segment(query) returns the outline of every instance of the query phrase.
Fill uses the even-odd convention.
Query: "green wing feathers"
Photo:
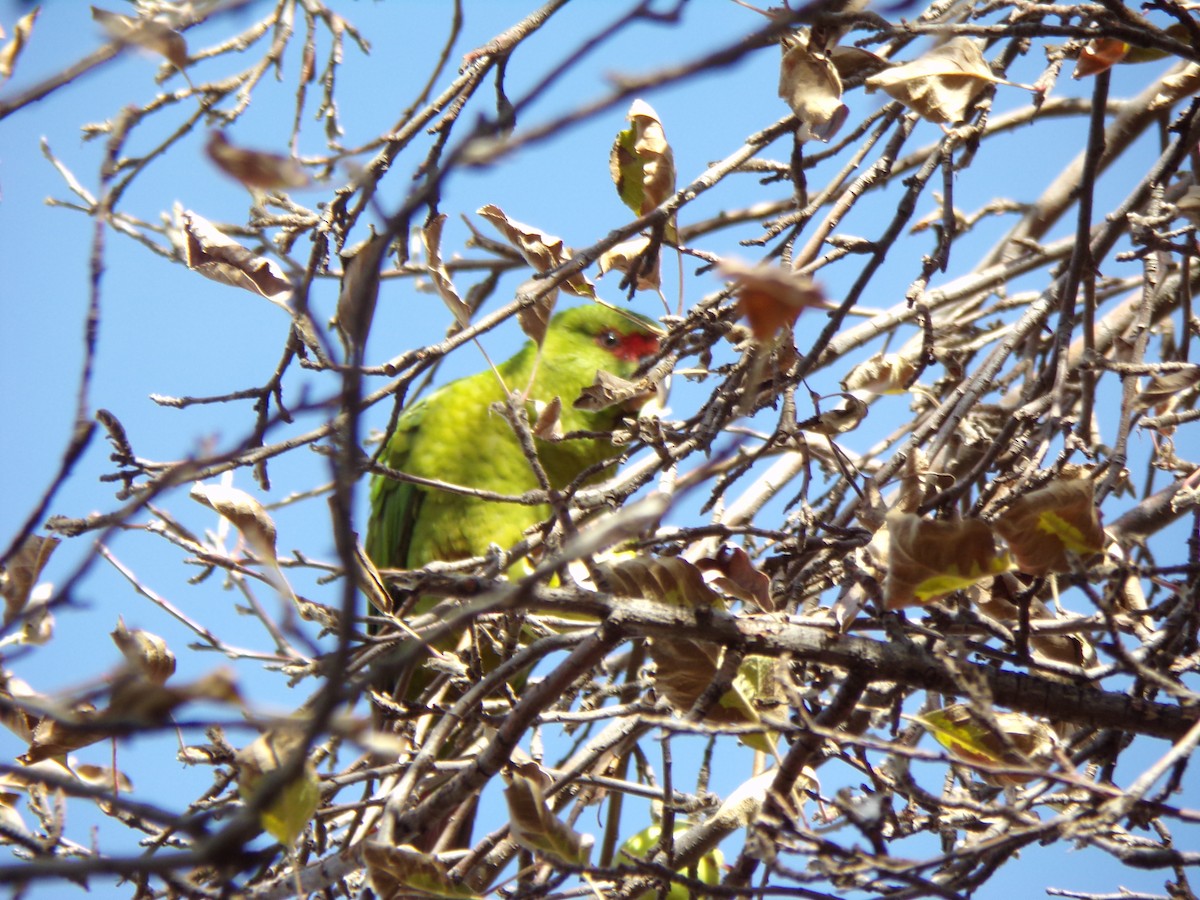
[[[380,568],[406,568],[413,527],[419,516],[423,492],[413,484],[381,476],[372,478],[370,493],[370,516],[364,548],[369,558]],[[380,460],[383,465],[398,471],[407,471],[410,445],[422,422],[427,406],[427,401],[421,401],[403,412]]]

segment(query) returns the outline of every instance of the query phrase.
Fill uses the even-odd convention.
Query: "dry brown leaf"
[[[698,567],[679,557],[656,558],[641,556],[595,566],[597,581],[600,588],[619,597],[644,598],[691,609],[708,607],[723,608],[723,599],[704,581],[704,575]],[[655,639],[649,642],[650,656],[656,665],[654,681],[659,692],[679,713],[687,713],[712,683],[720,668],[725,650],[717,645],[685,640],[676,641]],[[758,724],[760,719],[755,703],[776,689],[777,679],[762,676],[759,657],[748,657],[741,664],[735,681],[707,711],[706,721],[731,724]],[[751,733],[740,738],[748,747],[770,753],[774,743],[770,733]]]
[[[40,717],[37,713],[23,708],[24,703],[42,708],[50,707],[51,700],[37,693],[27,682],[6,673],[0,673],[0,696],[5,702],[0,704],[0,721],[7,727],[23,742],[30,743]]]
[[[504,793],[509,815],[510,836],[523,848],[572,865],[587,865],[595,839],[591,836],[577,832],[564,822],[556,817],[547,804],[544,792],[547,779],[540,773],[530,773],[527,767],[507,767],[502,773],[507,783]]]
[[[844,389],[848,391],[860,390],[879,395],[899,394],[906,393],[918,373],[917,366],[910,360],[896,354],[878,353],[853,368],[841,383]]]
[[[206,153],[212,162],[225,173],[249,189],[267,191],[306,187],[310,182],[308,174],[298,160],[284,155],[238,147],[230,143],[222,130],[216,130],[211,133],[206,144]]]
[[[460,326],[464,328],[470,324],[471,309],[460,297],[442,260],[440,247],[443,227],[447,218],[446,214],[438,214],[421,230],[422,240],[425,247],[428,271],[438,293],[452,313]]]
[[[33,728],[29,743],[29,749],[17,758],[23,765],[30,765],[44,760],[62,756],[104,739],[108,734],[104,731],[95,729],[98,713],[92,704],[83,702],[68,711],[64,710],[54,716],[42,716]]]
[[[653,599],[668,604],[687,608],[708,607],[723,608],[723,601],[707,584],[700,569],[681,557],[661,557],[638,556],[595,566],[601,589],[620,597]]]
[[[1193,185],[1188,188],[1176,204],[1176,209],[1194,225],[1200,225],[1200,186]]]
[[[572,402],[575,409],[597,411],[619,405],[630,411],[638,409],[648,399],[657,395],[657,387],[651,385],[644,379],[634,383],[602,370],[598,370],[594,383],[582,391],[579,397]]]
[[[191,211],[186,211],[181,214],[182,229],[185,239],[186,264],[190,268],[215,281],[249,290],[287,309],[291,297],[292,285],[274,261],[255,254],[222,233],[211,222]]]
[[[139,47],[164,57],[185,75],[189,57],[186,41],[182,35],[162,22],[149,18],[135,18],[111,12],[91,6],[92,18],[101,26],[111,39]]]
[[[480,208],[477,212],[493,224],[508,241],[516,248],[535,271],[544,275],[569,260],[570,255],[561,238],[547,234],[529,226],[511,219],[497,206],[489,204]],[[562,289],[573,295],[595,299],[595,288],[582,273],[575,273],[561,284]]]
[[[992,530],[981,520],[926,520],[908,512],[894,511],[887,515],[886,525],[889,537],[887,571],[885,582],[885,605],[890,610],[929,603],[968,587],[983,579],[1009,570],[1011,565],[1006,555],[997,555]]]
[[[703,642],[654,638],[648,642],[649,655],[655,666],[652,676],[656,691],[680,714],[687,714],[710,687],[721,668],[726,650],[720,646]],[[764,683],[759,666],[763,662],[772,672],[776,661],[768,658],[751,656],[743,661],[732,684],[706,711],[704,721],[717,724],[756,725],[762,722],[755,702],[762,699],[774,701],[774,689],[778,684],[778,677],[766,679],[772,692],[768,695],[758,692]],[[739,740],[752,749],[770,753],[774,744],[773,734],[765,731],[740,735]]]
[[[603,276],[607,271],[614,270],[624,273],[629,272],[635,260],[639,259],[650,245],[650,239],[646,237],[640,237],[617,244],[602,254],[598,261],[599,276]],[[648,271],[642,271],[639,267],[636,290],[658,290],[661,285],[661,270],[660,257],[656,254],[652,268]]]
[[[1114,38],[1099,37],[1091,40],[1083,47],[1076,61],[1072,75],[1076,79],[1096,75],[1108,69],[1125,58],[1131,48],[1129,44]]]
[[[1133,399],[1132,406],[1136,409],[1144,409],[1157,406],[1159,414],[1166,411],[1165,407],[1181,393],[1200,383],[1200,365],[1192,364],[1151,378],[1145,387]]]
[[[0,49],[0,86],[10,78],[14,70],[19,57],[28,43],[35,22],[40,10],[40,6],[35,6],[31,11],[17,21],[13,29],[13,36],[5,46]]]
[[[239,532],[246,543],[259,559],[273,568],[278,568],[278,559],[276,553],[276,527],[261,503],[244,491],[223,484],[207,485],[198,482],[191,489],[190,496],[216,512],[231,523]]]
[[[133,781],[124,773],[109,767],[90,764],[76,764],[71,767],[72,772],[84,783],[94,787],[120,794],[127,794],[134,789]]]
[[[813,46],[808,29],[801,29],[785,38],[781,45],[783,51],[778,92],[801,122],[801,139],[815,138],[825,143],[838,131],[848,115],[849,109],[842,102],[843,88],[839,72],[832,58],[821,47]]]
[[[17,808],[17,804],[21,796],[18,792],[2,791],[0,795],[0,845],[14,843],[13,836],[20,835],[29,835],[30,839],[35,840],[29,832]]]
[[[452,879],[446,866],[433,856],[410,845],[390,846],[371,841],[363,846],[362,857],[371,886],[379,900],[407,900],[414,897],[429,898],[450,898],[454,900],[473,900],[479,896],[466,886]]]
[[[695,566],[709,577],[713,585],[725,593],[755,607],[764,612],[774,612],[777,608],[770,594],[770,577],[755,567],[746,551],[741,547],[731,544],[724,544],[714,557],[704,557],[695,561]]]
[[[839,75],[843,82],[858,77],[867,77],[885,69],[889,66],[889,62],[876,54],[860,48],[849,46],[836,46],[827,51]]]
[[[899,477],[899,490],[893,508],[901,511],[915,513],[925,500],[933,491],[948,488],[953,485],[953,479],[948,476],[930,471],[927,457],[920,448],[914,448],[905,458],[904,465]]]
[[[1052,572],[1066,573],[1073,571],[1073,561],[1084,561],[1103,550],[1105,538],[1094,499],[1092,480],[1083,479],[1057,480],[1040,489],[1018,498],[996,521],[996,530],[1008,543],[1016,560],[1017,568],[1023,573],[1039,576]]]
[[[844,394],[844,404],[836,409],[818,415],[799,424],[801,430],[831,437],[851,431],[866,417],[868,409],[867,404],[850,394]]]
[[[365,346],[373,321],[379,293],[380,272],[383,258],[391,242],[384,236],[372,232],[370,236],[339,255],[344,266],[335,315],[329,324],[338,330],[347,346],[360,349]]]
[[[221,668],[193,682],[177,687],[169,687],[153,680],[136,666],[129,666],[118,673],[112,680],[108,706],[90,717],[90,724],[100,731],[98,736],[102,737],[114,729],[120,734],[132,726],[144,724],[158,725],[167,721],[175,709],[189,702],[206,701],[227,703],[241,701],[232,673]]]
[[[551,291],[537,297],[537,282],[527,282],[518,288],[517,293],[518,300],[531,296],[535,298],[532,303],[520,307],[517,313],[518,324],[526,336],[533,340],[538,347],[542,347],[557,300],[557,291]]]
[[[110,635],[130,665],[155,684],[162,685],[174,674],[176,667],[176,659],[164,640],[159,636],[141,629],[128,630],[122,618],[119,617],[117,627]]]
[[[803,309],[824,304],[825,299],[822,290],[808,278],[778,267],[765,265],[751,266],[728,260],[718,265],[718,272],[734,282],[734,292],[738,300],[740,313],[747,319],[754,338],[763,342],[772,340],[784,329],[792,327]]]
[[[531,429],[534,436],[543,440],[554,441],[562,439],[561,418],[562,402],[560,397],[554,396],[548,404],[537,400],[536,418]]]
[[[49,558],[60,542],[58,538],[28,535],[12,555],[7,565],[0,569],[0,592],[5,604],[4,624],[10,623],[26,609],[39,577]]]
[[[1097,656],[1094,645],[1086,634],[1044,634],[1034,633],[1029,636],[1029,643],[1034,659],[1046,660],[1085,668],[1095,663]],[[1021,611],[1014,599],[1013,587],[1008,578],[998,578],[993,581],[990,591],[981,590],[971,597],[981,612],[993,618],[1012,629],[1020,628]],[[1059,619],[1058,615],[1036,596],[1025,600],[1028,605],[1028,619]],[[1136,576],[1130,580],[1137,583]]]
[[[627,117],[631,127],[618,132],[610,153],[610,174],[623,202],[638,216],[647,215],[674,194],[676,173],[672,151],[657,113],[645,101],[634,99]],[[678,242],[674,221],[669,221],[666,227],[665,238],[672,243]]]
[[[1051,753],[1055,743],[1054,733],[1047,725],[1024,714],[1005,712],[994,712],[995,724],[999,730],[975,715],[966,704],[956,704],[914,717],[956,758],[965,762],[996,766],[1031,767]],[[985,781],[1002,786],[1016,786],[1027,783],[1038,776],[1034,774],[1003,774],[981,773]]]
[[[909,63],[900,65],[867,78],[865,83],[868,92],[881,89],[930,121],[942,123],[962,122],[971,103],[992,84],[1013,84],[994,75],[984,59],[978,43],[973,38],[960,36],[952,39]]]

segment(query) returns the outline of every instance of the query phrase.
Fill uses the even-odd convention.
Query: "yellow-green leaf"
[[[1032,762],[1048,753],[1055,743],[1053,733],[1047,725],[1023,714],[1007,712],[994,712],[995,727],[976,716],[966,704],[954,704],[913,718],[922,725],[955,757],[967,763],[980,763],[993,766],[1030,766]],[[1028,782],[1037,776],[1020,774],[993,775],[985,773],[984,777],[994,783],[1014,785]]]
[[[264,829],[286,847],[293,847],[320,805],[320,782],[313,761],[306,759],[298,775],[280,789],[260,813],[260,821]],[[251,800],[266,777],[290,761],[291,757],[302,749],[301,734],[298,730],[277,730],[266,733],[238,753],[236,759],[239,794],[246,802]]]
[[[451,879],[446,866],[437,859],[409,845],[389,846],[369,841],[363,848],[363,860],[371,886],[380,900],[395,900],[406,897],[450,898],[450,900],[471,900],[479,896],[468,887]]]
[[[1085,479],[1055,480],[1042,488],[1018,498],[996,521],[997,530],[1010,546],[1020,571],[1033,575],[1044,575],[1050,572],[1071,572],[1076,561],[1083,561],[1101,551],[1105,545],[1105,537],[1094,500],[1092,481]]]
[[[524,848],[573,865],[587,865],[594,842],[592,836],[577,832],[564,822],[556,817],[547,804],[543,789],[543,779],[511,766],[503,774],[508,783],[504,791],[509,814],[510,833],[513,839]]]
[[[889,544],[887,572],[885,583],[885,601],[888,609],[897,609],[930,602],[1010,569],[1012,564],[1006,554],[997,554],[993,535],[989,527],[979,519],[952,520],[926,520],[908,512],[894,511],[887,516]]]
[[[610,173],[622,201],[639,217],[652,211],[674,194],[676,174],[672,150],[665,136],[665,130],[656,112],[644,101],[637,99],[632,103],[628,116],[630,127],[617,133],[610,155]],[[677,242],[677,235],[673,221],[667,224],[665,235],[668,241]]]
[[[659,824],[653,824],[631,837],[622,845],[617,858],[617,863],[624,863],[631,859],[641,859],[647,857],[660,844],[663,830]],[[710,885],[719,884],[724,857],[719,849],[714,848],[702,856],[693,868],[677,870],[682,874]],[[685,885],[672,882],[665,896],[667,900],[689,900],[691,893]],[[654,890],[648,890],[638,896],[638,900],[653,900],[660,895]],[[675,825],[673,832],[676,837],[681,836],[688,831],[689,825],[681,823]]]

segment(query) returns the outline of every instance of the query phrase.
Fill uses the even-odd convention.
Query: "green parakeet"
[[[505,391],[523,391],[529,386],[528,399],[545,403],[561,398],[561,432],[610,432],[624,411],[619,406],[591,412],[574,408],[573,403],[601,370],[627,379],[658,347],[658,330],[648,319],[593,304],[561,311],[550,320],[540,355],[532,342],[497,368],[500,378],[490,369],[446,385],[404,411],[380,460],[384,465],[411,475],[513,496],[541,488],[506,417],[491,407],[504,401]],[[437,559],[447,561],[485,554],[492,544],[507,548],[517,543],[526,529],[549,517],[549,507],[496,502],[376,476],[371,484],[371,508],[365,551],[379,568],[415,569]],[[554,488],[565,488],[586,469],[616,455],[615,447],[604,436],[553,441],[534,439],[539,460]],[[590,480],[600,480],[612,470],[597,472]]]

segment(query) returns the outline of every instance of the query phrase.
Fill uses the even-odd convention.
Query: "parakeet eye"
[[[621,343],[621,337],[616,331],[609,329],[599,334],[597,338],[597,342],[602,348],[611,349],[618,347]]]

